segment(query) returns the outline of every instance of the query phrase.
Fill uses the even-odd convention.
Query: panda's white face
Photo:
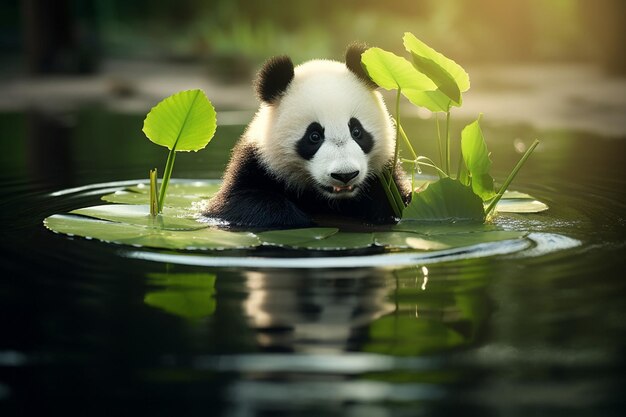
[[[393,155],[395,140],[394,130],[391,120],[381,96],[366,85],[342,63],[333,61],[315,60],[295,67],[293,79],[280,99],[271,105],[262,104],[248,131],[248,137],[257,142],[262,161],[269,171],[295,189],[314,188],[322,195],[331,198],[348,198],[358,194],[365,179],[380,172]]]

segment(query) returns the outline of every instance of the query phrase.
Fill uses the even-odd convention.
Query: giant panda
[[[367,224],[393,223],[397,221],[377,177],[384,168],[392,165],[395,146],[395,127],[376,85],[361,67],[361,54],[366,50],[364,45],[352,45],[346,50],[345,63],[329,60],[312,60],[295,67],[288,56],[273,57],[264,63],[254,83],[261,103],[255,116],[234,148],[223,178],[222,186],[216,195],[202,206],[202,215],[219,219],[234,227],[273,228],[293,228],[313,226],[321,219],[345,219]],[[410,197],[410,188],[399,165],[394,170],[394,179],[406,203]]]

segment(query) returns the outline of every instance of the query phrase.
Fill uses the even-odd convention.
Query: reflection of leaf
[[[146,275],[148,284],[158,286],[174,288],[178,287],[189,288],[199,288],[210,289],[214,288],[216,280],[216,275],[207,273],[150,273]]]
[[[487,201],[495,196],[493,179],[489,174],[492,163],[489,157],[489,153],[480,127],[479,120],[476,121],[466,126],[462,132],[461,145],[463,158],[471,179],[472,190],[481,197],[483,201]]]
[[[389,315],[376,320],[370,327],[370,342],[364,347],[364,351],[396,356],[414,356],[438,352],[459,346],[466,342],[465,338],[459,333],[439,321],[424,319],[401,315]]]
[[[212,315],[216,308],[216,302],[214,296],[214,291],[198,290],[166,290],[164,291],[158,291],[147,293],[143,301],[149,305],[166,311],[172,314],[186,318],[199,318]]]
[[[163,310],[178,316],[191,319],[200,318],[212,315],[216,308],[216,301],[214,297],[216,276],[213,274],[193,273],[179,273],[175,274],[161,273],[153,273],[147,275],[149,284],[169,287],[165,290],[149,292],[144,298],[144,302],[149,305]]]
[[[180,151],[197,151],[205,147],[213,137],[217,125],[215,110],[203,91],[195,89],[179,92],[165,99],[151,109],[144,121],[143,131],[150,140],[156,144],[166,147],[171,150]]]
[[[411,202],[404,210],[403,215],[403,219],[436,221],[447,220],[470,220],[484,222],[485,216],[482,201],[471,189],[450,178],[443,178],[427,186],[426,190],[414,194]]]

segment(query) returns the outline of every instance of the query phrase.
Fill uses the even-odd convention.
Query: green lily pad
[[[209,198],[215,194],[219,189],[221,185],[221,182],[211,181],[213,182],[203,181],[186,181],[182,182],[171,182],[168,187],[168,197],[173,195],[184,196],[192,196],[195,198]],[[145,183],[140,183],[135,186],[127,187],[126,190],[144,194],[149,194],[149,184]]]
[[[254,234],[242,232],[232,232],[208,228],[196,230],[169,230],[93,219],[85,217],[68,215],[54,215],[44,219],[44,225],[49,229],[55,232],[95,239],[106,242],[153,248],[188,250],[198,250],[209,249],[213,250],[232,249],[243,249],[258,246],[262,243]]]
[[[294,244],[289,246],[299,249],[320,250],[338,250],[359,249],[366,248],[373,245],[374,241],[374,235],[369,233],[340,232],[323,239],[315,239],[308,241]]]
[[[258,233],[257,235],[261,240],[265,244],[277,246],[296,246],[301,243],[306,242],[324,239],[339,232],[337,228],[305,228],[301,229],[294,229],[270,231]]]
[[[431,236],[423,234],[407,232],[384,232],[375,234],[375,241],[377,245],[399,248],[409,248],[426,251],[448,249],[476,245],[482,243],[523,238],[527,232],[503,231],[487,231],[485,232],[465,233]]]
[[[550,208],[544,203],[534,199],[512,199],[502,198],[498,203],[495,210],[498,212],[507,213],[537,213],[545,211]]]
[[[155,217],[150,215],[150,210],[148,205],[133,205],[113,204],[88,207],[74,210],[69,213],[75,214],[132,225],[155,227],[167,230],[192,230],[206,228],[208,225],[199,222],[193,219],[182,216],[189,213],[184,211],[170,208],[166,208],[163,213]]]
[[[219,189],[222,183],[216,182],[197,181],[191,182],[176,182],[169,185],[168,190],[168,198],[164,207],[190,208],[194,202],[211,198]],[[142,183],[135,186],[128,187],[124,189],[101,197],[102,200],[110,203],[123,204],[149,204],[149,184]]]

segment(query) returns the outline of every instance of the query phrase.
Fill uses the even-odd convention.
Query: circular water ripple
[[[507,255],[517,257],[535,257],[580,246],[580,241],[569,237],[553,233],[531,232],[524,238],[493,242],[488,242],[462,247],[424,252],[404,252],[355,255],[345,255],[340,252],[333,255],[325,254],[313,257],[309,251],[305,256],[285,257],[283,253],[277,251],[277,256],[218,256],[214,253],[199,254],[173,253],[165,253],[154,250],[133,248],[118,250],[118,254],[125,258],[156,262],[193,266],[216,267],[307,269],[370,267],[398,267],[418,264],[423,265],[470,259]],[[73,201],[77,198],[98,197],[105,193],[110,193],[137,184],[146,184],[147,180],[127,180],[111,182],[100,183],[62,190],[51,193],[47,197],[60,198]],[[519,221],[513,229],[527,230],[529,225]],[[195,181],[179,179],[172,182],[191,183]],[[219,180],[207,181],[203,179],[202,183],[219,182]],[[540,226],[536,230],[543,230]]]

